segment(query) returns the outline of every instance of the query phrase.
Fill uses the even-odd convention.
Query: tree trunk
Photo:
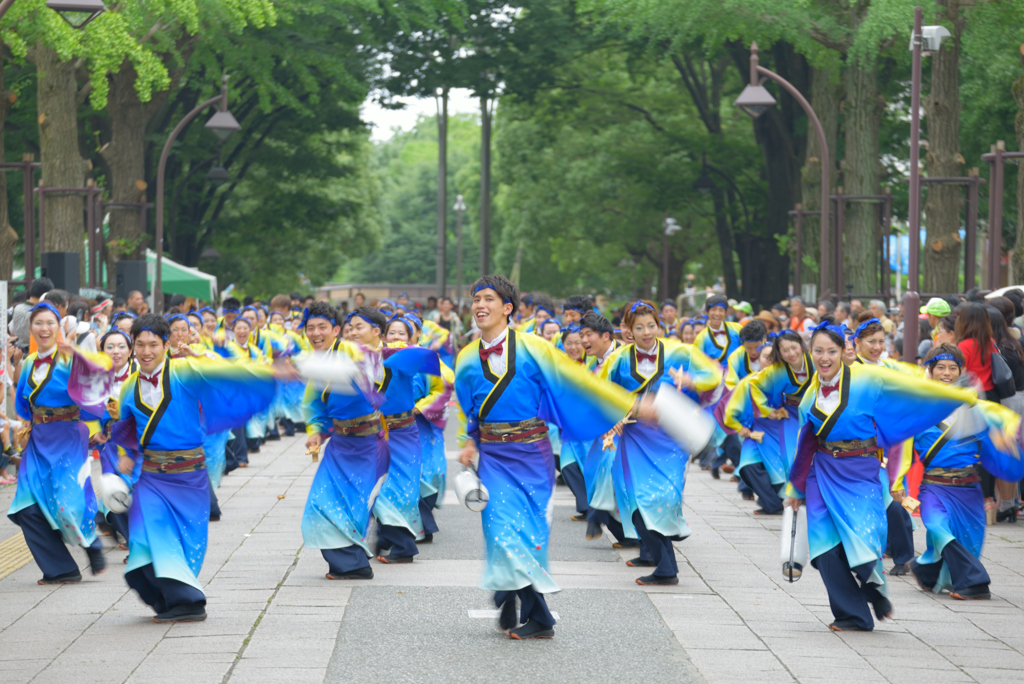
[[[14,253],[18,238],[17,234],[9,224],[9,209],[7,191],[7,174],[0,172],[0,280],[10,280],[13,275],[13,267]],[[6,91],[4,80],[4,66],[2,56],[0,54],[0,161],[5,160],[5,150],[3,132],[5,128],[6,115],[12,102],[13,92]],[[27,274],[30,280],[33,274]]]
[[[480,276],[491,274],[490,265],[491,181],[491,122],[490,99],[485,97],[480,99],[481,107],[481,167],[480,174],[481,182],[480,205]]]
[[[1011,269],[1015,282],[1020,284],[1024,271],[1024,167],[1018,167],[1017,174],[1017,224],[1015,245],[1010,252]],[[1018,107],[1018,111],[1015,118],[1015,128],[1018,150],[1024,151],[1024,74],[1013,83],[1012,92]],[[1021,54],[1021,65],[1024,70],[1024,52]]]
[[[447,213],[447,161],[448,89],[444,88],[441,95],[437,121],[438,129],[438,188],[437,192],[436,265],[437,297],[443,297],[446,293],[446,239]]]
[[[881,99],[877,89],[877,64],[864,65],[849,61],[846,67],[843,112],[845,123],[845,156],[842,165],[844,193],[850,195],[875,195],[879,193],[880,164],[879,159],[879,146]],[[878,207],[875,203],[856,202],[845,205],[843,245],[845,283],[858,293],[875,293],[878,288],[878,258],[879,234]],[[846,293],[835,293],[842,297]]]
[[[38,72],[37,101],[43,185],[49,187],[83,187],[87,166],[79,151],[77,112],[77,89],[73,62],[62,62],[56,52],[40,42],[31,52]],[[85,233],[84,216],[84,195],[45,196],[45,243],[40,251],[59,251],[83,253]]]
[[[926,158],[928,176],[933,177],[953,177],[962,175],[963,162],[959,149],[959,129],[961,105],[959,99],[959,72],[960,39],[964,22],[960,12],[959,0],[938,0],[937,20],[949,20],[954,25],[953,36],[943,42],[941,50],[931,56],[931,89],[925,100],[928,147]],[[959,232],[964,204],[963,187],[956,185],[929,185],[925,194],[926,240],[923,252],[924,292],[960,292],[959,267],[961,252],[961,240]]]
[[[145,114],[145,107],[139,100],[134,85],[137,75],[130,61],[126,59],[120,69],[111,79],[108,107],[111,125],[111,141],[101,149],[101,153],[108,165],[110,172],[108,187],[112,203],[136,203],[145,201],[145,129],[148,118]],[[141,227],[141,211],[130,208],[113,208],[110,213],[108,248],[106,252],[107,288],[113,290],[116,284],[116,262],[122,259],[142,259],[145,247]]]
[[[728,221],[725,195],[722,189],[717,186],[711,191],[715,213],[716,232],[721,259],[723,278],[727,296],[731,298],[736,298],[740,296],[735,267],[735,261],[733,248],[734,242],[733,230]],[[677,289],[679,280],[676,280],[674,287],[670,284],[669,290]]]
[[[811,103],[824,129],[829,155],[833,167],[830,171],[830,190],[834,188],[836,149],[839,126],[839,106],[843,87],[833,70],[814,68],[812,78]],[[807,151],[805,164],[802,170],[802,206],[805,211],[820,211],[821,149],[814,129],[809,125],[807,135]],[[801,269],[801,281],[805,284],[817,284],[820,280],[820,271],[817,265],[820,257],[820,217],[803,217],[801,248],[804,259]],[[791,258],[796,258],[794,248]]]

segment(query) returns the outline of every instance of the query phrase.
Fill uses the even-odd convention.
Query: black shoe
[[[781,509],[777,511],[771,512],[761,508],[754,510],[754,515],[767,516],[781,516],[783,512]]]
[[[408,564],[413,563],[414,556],[397,556],[393,554],[385,555],[379,555],[376,557],[377,561],[386,564]]]
[[[77,570],[73,572],[64,574],[51,578],[44,577],[37,582],[37,584],[42,585],[59,584],[76,583],[82,581],[82,574]]]
[[[601,524],[595,520],[587,520],[586,540],[590,541],[600,539],[603,535],[603,530]]]
[[[906,564],[909,573],[915,580],[917,584],[922,591],[931,593],[933,590],[933,586],[926,585],[917,574],[915,570],[916,561],[912,561]]]
[[[618,543],[618,541],[612,544],[612,548],[618,549],[629,548],[639,548],[639,541],[632,539],[626,539]]]
[[[564,486],[565,484],[564,480],[561,474],[562,473],[559,473],[556,479],[556,486],[560,485]]]
[[[718,467],[713,467],[710,469],[711,475],[712,477],[717,480],[721,479],[720,475],[720,471]]]
[[[211,514],[209,518],[210,523],[211,522],[216,522],[221,520],[221,515],[219,514]]]
[[[515,594],[512,594],[512,596],[502,604],[499,617],[499,626],[504,632],[515,628],[518,624],[516,601]]]
[[[303,421],[298,423],[294,423],[294,428],[296,432],[304,434],[306,431],[306,425]]]
[[[260,438],[246,438],[247,447],[248,453],[258,453],[260,448],[261,442]]]
[[[989,590],[989,585],[985,584],[980,584],[969,587],[963,590],[956,591],[956,590],[950,592],[950,597],[959,600],[986,600],[991,599],[991,594]]]
[[[113,527],[109,524],[101,514],[97,513],[96,520],[96,528],[98,533],[104,536],[115,536],[116,532]]]
[[[278,431],[274,430],[275,431],[268,432],[265,437],[266,441],[280,441],[281,437]]]
[[[860,626],[852,620],[836,620],[828,626],[830,630],[837,631],[872,631],[871,629],[865,628]]]
[[[903,576],[908,574],[908,570],[905,564],[897,564],[887,573],[891,576]]]
[[[748,501],[753,501],[755,498],[754,494],[750,493],[744,493],[742,496],[743,500]]]
[[[999,522],[1003,522],[1016,523],[1018,519],[1018,510],[1015,506],[1001,512],[997,512],[996,521]]]
[[[162,623],[195,622],[204,621],[207,617],[204,605],[195,603],[189,603],[180,605],[158,614],[153,617],[153,622]]]
[[[636,579],[636,583],[640,585],[658,586],[663,585],[677,585],[679,582],[678,576],[675,575],[667,577],[663,576],[657,576],[653,574]]]
[[[738,483],[740,482],[740,478],[736,475],[732,475],[729,480],[729,481],[734,483]]]
[[[626,561],[626,565],[630,567],[655,567],[657,564],[652,560],[647,560],[637,557]]]
[[[569,517],[571,521],[579,522],[583,522],[587,521],[586,513],[577,513]]]
[[[94,576],[101,574],[106,570],[107,564],[102,549],[97,548],[87,547],[86,552],[89,559],[91,574]]]
[[[893,616],[893,606],[889,599],[882,597],[872,604],[876,618],[880,621],[883,621]]]
[[[285,420],[281,422],[285,437],[286,436],[291,437],[295,436],[295,427],[294,423],[290,420]]]
[[[372,568],[368,566],[343,573],[333,573],[329,572],[326,574],[326,578],[332,580],[341,580],[372,579],[374,575]]]
[[[520,627],[508,631],[507,635],[512,639],[520,640],[552,638],[554,635],[553,627],[544,626],[531,618],[527,623]]]
[[[417,540],[416,544],[429,544],[433,542],[433,533],[427,533],[422,540]]]

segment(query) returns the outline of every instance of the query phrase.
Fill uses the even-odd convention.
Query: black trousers
[[[678,569],[672,539],[647,528],[639,511],[633,511],[632,520],[642,544],[650,555],[650,560],[655,562],[656,566],[652,574],[658,577],[675,577],[678,573]],[[645,555],[642,549],[641,558]]]
[[[220,517],[221,513],[221,509],[219,507],[219,503],[212,484],[207,478],[207,483],[209,491],[210,509],[210,515]]]
[[[888,525],[887,545],[889,555],[897,566],[910,562],[914,558],[913,531],[913,524],[910,515],[900,503],[893,501],[887,508],[886,513]]]
[[[361,546],[355,545],[336,549],[321,549],[322,555],[329,565],[329,571],[333,574],[341,574],[367,567],[369,567],[369,560]]]
[[[913,561],[913,570],[916,576],[925,587],[930,588],[934,586],[938,580],[943,562],[946,563],[954,591],[959,591],[970,588],[983,586],[987,588],[991,580],[986,570],[978,558],[974,557],[957,539],[946,544],[942,551],[942,560],[938,562],[929,564],[923,564]]]
[[[555,619],[550,613],[543,594],[537,592],[531,585],[518,590],[510,591],[497,591],[494,595],[495,606],[500,608],[505,602],[515,597],[520,600],[520,622],[525,623],[532,619],[547,627],[554,627]]]
[[[430,535],[435,533],[439,530],[433,513],[438,495],[438,492],[426,497],[422,497],[419,501],[419,509],[424,527],[424,533]]]
[[[416,556],[418,552],[414,534],[405,527],[401,527],[381,524],[378,519],[377,526],[377,547],[383,551],[391,550],[393,555],[403,557]]]
[[[812,564],[819,572],[825,584],[831,609],[836,620],[850,620],[863,629],[872,631],[874,624],[869,604],[873,604],[883,598],[876,585],[867,581],[876,565],[875,561],[851,568],[842,544],[838,545],[812,560]]]
[[[777,487],[771,483],[770,477],[763,463],[755,463],[744,466],[739,472],[741,480],[758,496],[758,505],[768,513],[775,513],[781,511],[783,507],[783,499],[779,497]]]
[[[228,441],[225,454],[226,458],[226,465],[225,472],[229,472],[243,463],[248,463],[248,446],[245,435],[245,427],[242,426],[231,430],[231,439]]]
[[[586,513],[589,507],[584,477],[581,469],[579,463],[575,461],[564,466],[561,471],[563,479],[568,487],[575,497],[577,513],[581,515]]]
[[[588,507],[587,514],[588,521],[594,521],[605,526],[618,543],[622,544],[628,541],[625,535],[624,530],[620,521],[614,519],[608,511],[601,510]]]
[[[33,558],[43,573],[43,579],[49,580],[61,576],[79,572],[79,568],[68,549],[60,532],[52,528],[37,503],[9,516],[11,520],[21,528]],[[93,552],[102,550],[101,543],[97,538],[91,546]]]
[[[124,574],[126,581],[131,589],[135,590],[143,601],[158,613],[163,613],[173,608],[184,605],[190,605],[198,608],[206,605],[206,598],[202,591],[190,585],[173,579],[156,576],[152,564],[148,564]]]
[[[115,513],[109,510],[105,517],[106,522],[124,539],[126,546],[129,538],[129,520],[127,512],[121,513]]]

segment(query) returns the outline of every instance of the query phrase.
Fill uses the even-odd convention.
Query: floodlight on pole
[[[62,17],[72,28],[81,29],[98,16],[108,10],[102,0],[47,0],[46,7],[54,11]]]

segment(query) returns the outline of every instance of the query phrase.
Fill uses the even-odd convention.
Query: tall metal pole
[[[481,106],[481,173],[480,218],[480,276],[490,273],[490,223],[491,205],[490,194],[491,152],[490,148],[491,128],[491,119],[488,98],[482,96],[480,100]]]
[[[461,193],[457,198],[455,208],[457,212],[457,230],[456,237],[457,241],[456,268],[457,272],[456,276],[457,280],[456,299],[458,303],[457,315],[461,315],[463,300],[463,281],[462,258],[462,233],[463,213],[465,206]]]
[[[920,307],[919,280],[920,224],[920,109],[922,70],[922,39],[921,30],[923,18],[923,8],[919,6],[914,8],[914,21],[912,39],[912,85],[910,151],[909,208],[908,212],[909,226],[909,254],[907,291],[903,300],[904,340],[904,353],[914,360],[918,344],[918,327],[917,323]]]
[[[995,158],[991,176],[991,192],[990,213],[988,262],[989,262],[987,287],[991,290],[1000,288],[1002,225],[1004,173],[1004,164],[1005,142],[1000,139],[992,149]]]
[[[820,231],[820,286],[819,299],[824,297],[828,294],[829,271],[829,256],[830,200],[830,179],[831,161],[825,133],[820,121],[810,104],[798,89],[781,76],[759,65],[758,58],[758,49],[755,41],[751,48],[751,85],[758,85],[760,75],[774,80],[798,102],[811,121],[819,141],[821,170],[820,206],[821,210]]]
[[[669,278],[668,272],[669,268],[668,241],[668,216],[666,212],[662,225],[663,243],[663,257],[662,290],[659,294],[659,299],[664,300],[668,298]]]
[[[184,117],[177,125],[168,138],[163,149],[159,162],[157,174],[156,202],[155,253],[155,270],[153,287],[154,313],[162,314],[163,310],[162,281],[162,261],[164,226],[164,200],[166,163],[173,143],[184,128],[195,116],[208,107],[220,103],[223,111],[227,111],[227,86],[225,77],[222,83],[222,90],[220,94],[201,103]]]
[[[448,89],[443,87],[440,97],[440,105],[438,113],[438,178],[437,201],[436,273],[437,297],[443,297],[446,293],[446,235],[447,213],[447,134],[448,112]]]
[[[796,220],[795,227],[795,253],[793,283],[794,295],[801,295],[802,286],[801,277],[802,255],[803,204],[797,203],[795,209]]]

